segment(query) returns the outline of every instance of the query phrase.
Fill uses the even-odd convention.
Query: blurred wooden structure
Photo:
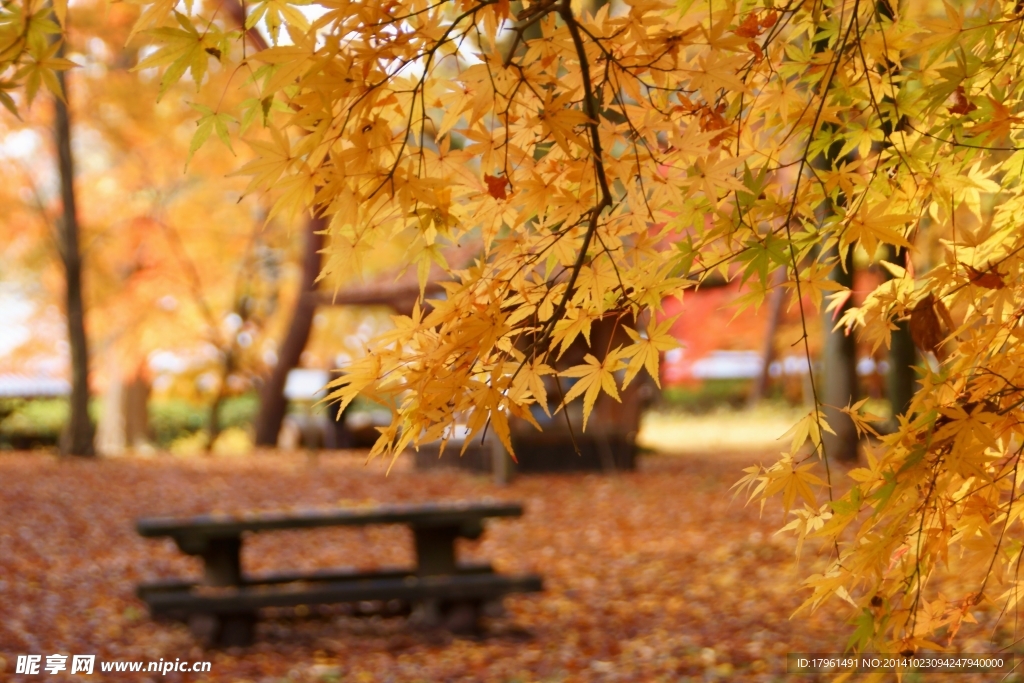
[[[97,427],[95,438],[96,451],[103,455],[116,456],[130,450],[138,451],[150,447],[151,436],[149,428],[148,404],[151,391],[151,385],[146,361],[140,361],[128,372],[124,371],[116,354],[108,354],[107,385],[103,395],[103,408]]]
[[[621,394],[621,404],[603,394],[597,401],[586,432],[582,428],[582,399],[577,399],[563,412],[555,413],[562,394],[553,380],[548,387],[551,418],[537,405],[532,414],[545,429],[541,433],[523,419],[511,418],[512,441],[518,463],[513,464],[499,443],[471,443],[460,458],[461,442],[451,441],[440,458],[436,446],[422,446],[415,456],[417,468],[454,467],[484,473],[493,473],[501,480],[501,469],[510,465],[516,472],[629,471],[636,467],[636,437],[642,412],[654,395],[653,382],[642,371]],[[409,314],[421,294],[416,272],[410,269],[397,277],[390,273],[332,294],[327,292],[317,293],[320,305],[386,305],[403,314]],[[628,344],[631,340],[611,318],[595,321],[592,326],[590,348],[579,338],[556,363],[559,370],[583,363],[583,356],[590,352],[600,357],[616,343]],[[439,282],[446,276],[440,268],[433,266],[425,290],[426,299],[444,294]],[[448,261],[456,267],[470,263],[477,253],[472,247],[461,247],[448,255]],[[561,391],[568,391],[568,383],[562,379]]]
[[[563,394],[569,387],[567,380],[550,381],[548,391],[550,417],[537,405],[531,413],[544,430],[540,432],[524,420],[514,420],[512,426],[512,443],[519,461],[518,470],[523,472],[614,471],[630,471],[635,469],[637,454],[636,439],[642,413],[655,396],[654,382],[642,370],[625,389],[620,390],[621,403],[604,394],[599,395],[587,423],[587,431],[583,432],[582,398],[578,398],[557,412]],[[559,370],[584,363],[584,356],[589,352],[601,359],[607,350],[632,342],[614,318],[606,318],[592,323],[589,348],[579,337],[553,365]]]

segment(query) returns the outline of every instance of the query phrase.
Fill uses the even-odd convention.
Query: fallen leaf
[[[840,652],[847,637],[843,616],[822,610],[811,629],[796,629],[788,618],[802,601],[793,539],[773,535],[778,525],[753,506],[732,505],[728,490],[740,469],[768,454],[764,451],[741,458],[646,456],[639,471],[611,475],[558,473],[520,476],[499,488],[486,477],[452,468],[417,471],[405,457],[385,476],[386,467],[365,464],[366,452],[322,452],[312,465],[305,454],[266,450],[245,458],[178,458],[165,454],[146,460],[131,457],[66,463],[43,453],[0,453],[0,606],[0,656],[6,661],[3,681],[13,674],[18,654],[95,654],[96,676],[25,676],[24,681],[133,683],[139,674],[100,674],[101,664],[123,661],[213,661],[211,672],[200,675],[170,673],[166,681],[232,683],[239,681],[557,681],[587,682],[704,679],[713,648],[715,666],[732,666],[732,674],[718,680],[772,680],[786,677],[786,652]],[[463,639],[421,628],[400,616],[365,618],[374,605],[309,606],[309,611],[280,608],[261,615],[255,645],[232,652],[206,650],[182,623],[154,621],[133,590],[137,583],[181,577],[201,578],[201,563],[166,540],[141,538],[134,530],[140,516],[202,514],[218,509],[233,515],[248,511],[488,498],[526,503],[523,517],[489,523],[481,541],[459,543],[459,558],[466,562],[490,562],[502,574],[538,573],[544,577],[546,591],[506,597],[504,616],[489,618],[486,637]],[[255,534],[244,539],[243,566],[254,575],[288,571],[309,572],[350,566],[365,570],[412,565],[416,561],[410,532],[400,524],[357,528],[341,527]],[[453,451],[441,459],[450,463],[460,460]],[[803,562],[825,562],[814,552]]]

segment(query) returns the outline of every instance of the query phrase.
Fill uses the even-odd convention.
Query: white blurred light
[[[157,304],[163,311],[175,311],[178,307],[178,301],[173,295],[166,295],[157,300]]]

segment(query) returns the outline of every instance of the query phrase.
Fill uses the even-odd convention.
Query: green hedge
[[[37,399],[33,400],[7,399],[0,403],[0,447],[22,449],[53,446],[58,444],[60,433],[69,416],[69,407],[66,399]]]
[[[150,434],[156,447],[165,447],[177,439],[193,434],[206,428],[209,417],[209,405],[195,403],[178,399],[152,400],[149,405]],[[258,397],[254,393],[227,398],[221,406],[220,416],[221,430],[236,427],[244,429],[250,428],[254,421],[258,410]]]
[[[660,405],[661,409],[674,410],[690,413],[706,413],[711,412],[723,406],[727,406],[735,408],[743,406],[749,393],[751,381],[746,379],[723,379],[721,380],[707,380],[698,384],[686,386],[667,387],[662,391]]]
[[[21,449],[56,446],[69,414],[69,407],[66,398],[29,400],[13,399],[0,400],[0,448]],[[150,435],[156,447],[165,447],[177,439],[205,429],[209,414],[209,406],[176,399],[152,400],[149,405],[149,419]],[[248,429],[254,421],[258,407],[258,397],[253,393],[226,399],[221,408],[221,430],[233,427]],[[100,412],[98,401],[90,403],[90,412],[96,421]]]

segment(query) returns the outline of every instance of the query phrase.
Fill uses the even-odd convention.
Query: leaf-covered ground
[[[785,660],[788,652],[841,653],[851,630],[842,617],[826,610],[791,620],[790,615],[802,600],[799,582],[816,561],[811,548],[798,568],[789,538],[774,535],[780,520],[777,509],[760,514],[729,495],[744,460],[735,458],[649,456],[636,474],[524,476],[501,488],[482,477],[453,471],[415,472],[402,462],[386,478],[379,462],[366,466],[358,454],[325,454],[314,460],[300,454],[265,453],[243,458],[65,461],[39,454],[0,455],[0,679],[49,680],[47,676],[14,676],[16,654],[97,654],[99,660],[211,660],[211,674],[171,674],[153,679],[172,681],[572,681],[787,680]],[[461,557],[491,560],[503,572],[538,572],[545,578],[545,593],[506,598],[507,615],[490,621],[485,638],[460,638],[420,628],[401,618],[356,618],[336,609],[304,616],[283,612],[259,623],[257,644],[247,649],[204,650],[183,625],[152,622],[134,592],[136,583],[159,578],[200,576],[199,561],[181,554],[170,540],[143,540],[134,531],[134,519],[143,516],[387,502],[485,498],[523,501],[526,511],[522,519],[492,521],[481,541],[460,545]],[[249,572],[350,566],[369,568],[412,563],[411,537],[402,527],[370,527],[270,533],[247,539],[242,563]],[[67,676],[68,680],[145,680],[146,674],[96,674]]]

